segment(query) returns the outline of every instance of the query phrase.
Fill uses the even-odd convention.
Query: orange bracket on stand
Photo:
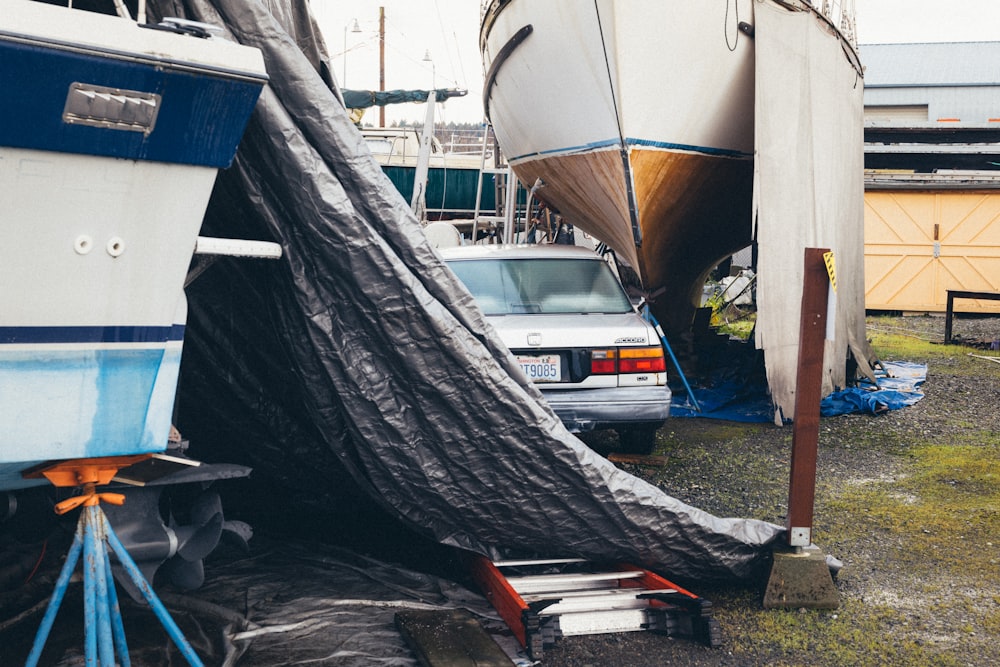
[[[116,493],[97,493],[95,487],[108,484],[120,469],[150,458],[151,454],[138,455],[67,460],[53,463],[44,463],[23,473],[24,478],[37,478],[44,477],[56,487],[83,487],[83,494],[60,502],[55,507],[56,514],[62,514],[81,506],[96,506],[102,501],[121,506],[125,499],[124,495]]]

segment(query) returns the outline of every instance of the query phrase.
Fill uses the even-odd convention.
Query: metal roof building
[[[909,170],[923,174],[946,170],[1000,171],[1000,41],[860,45],[859,50],[864,68],[865,165],[868,170]]]
[[[1000,123],[1000,41],[994,42],[963,42],[860,45],[859,49],[865,72],[865,121],[870,124],[919,124],[931,122],[971,124]]]

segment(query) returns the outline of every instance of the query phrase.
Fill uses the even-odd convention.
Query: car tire
[[[658,428],[654,426],[644,426],[618,430],[620,447],[626,453],[647,455],[652,453],[656,446],[656,435]]]

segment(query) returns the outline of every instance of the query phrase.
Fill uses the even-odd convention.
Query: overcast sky
[[[379,7],[384,7],[386,19],[386,88],[460,87],[470,91],[465,98],[450,100],[438,109],[438,121],[477,122],[482,119],[482,70],[478,47],[478,29],[480,5],[479,0],[310,0],[310,6],[320,25],[339,81],[343,82],[346,73],[346,88],[377,90],[379,73],[378,34]],[[946,41],[1000,41],[1000,0],[855,0],[859,43],[941,42]],[[423,105],[404,104],[387,107],[387,123],[400,120],[423,121]],[[370,109],[363,120],[378,123],[378,110]],[[353,32],[355,18],[360,32]],[[702,2],[722,2],[726,0],[698,0]]]

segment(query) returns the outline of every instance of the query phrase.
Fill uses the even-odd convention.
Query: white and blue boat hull
[[[0,101],[0,224],[5,240],[0,246],[0,489],[13,489],[35,482],[22,479],[22,471],[44,461],[156,452],[166,448],[180,364],[186,314],[183,286],[218,168],[229,165],[266,77],[259,52],[228,42],[143,28],[128,20],[19,0],[8,0],[0,17],[0,88],[8,92]]]
[[[46,461],[163,451],[170,427],[174,397],[180,366],[182,341],[178,338],[164,342],[138,343],[56,343],[0,346],[0,400],[4,430],[3,460],[0,464],[0,487],[10,489],[31,485],[34,481],[22,479],[20,473],[25,469]]]

